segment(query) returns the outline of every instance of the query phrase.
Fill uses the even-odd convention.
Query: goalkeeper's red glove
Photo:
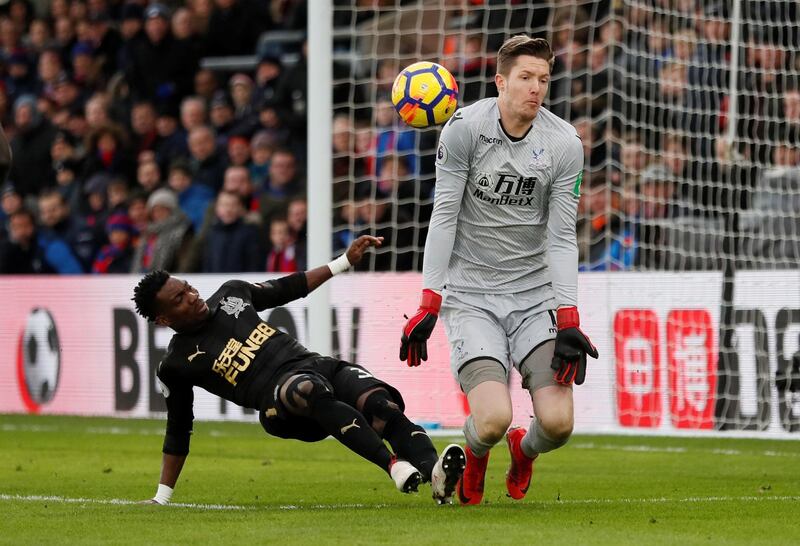
[[[568,386],[574,383],[580,385],[585,381],[587,354],[595,359],[599,356],[598,351],[586,335],[581,331],[579,315],[576,307],[564,307],[557,310],[557,324],[558,330],[555,341],[555,348],[551,368],[555,370],[554,379],[562,385]]]
[[[427,361],[427,342],[436,323],[442,300],[442,296],[431,289],[424,289],[418,311],[406,323],[403,329],[399,356],[400,360],[406,361],[409,367],[419,366],[422,361]]]

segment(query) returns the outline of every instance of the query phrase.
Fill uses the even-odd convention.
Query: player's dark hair
[[[156,270],[146,274],[139,282],[134,291],[134,296],[132,299],[135,303],[137,313],[150,322],[154,322],[156,317],[157,312],[156,295],[168,280],[170,275],[167,271],[161,270]]]
[[[506,40],[500,48],[497,55],[497,72],[504,76],[508,76],[515,63],[517,58],[523,55],[527,55],[542,59],[548,62],[550,69],[552,70],[555,58],[554,54],[548,41],[543,38],[532,38],[525,35],[517,35]]]

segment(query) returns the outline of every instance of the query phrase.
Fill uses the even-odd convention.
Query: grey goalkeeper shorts
[[[543,301],[541,288],[513,294],[485,294],[458,292],[446,289],[440,313],[450,345],[451,371],[466,392],[477,383],[487,380],[498,380],[502,373],[507,380],[512,365],[519,370],[521,364],[534,350],[545,342],[554,339],[557,332],[554,300],[549,297]],[[476,377],[466,377],[469,365],[474,362],[486,359],[496,361],[502,369],[482,372]]]

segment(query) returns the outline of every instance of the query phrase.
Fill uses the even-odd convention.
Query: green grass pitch
[[[505,495],[504,474],[509,460],[505,444],[498,445],[491,454],[483,506],[434,506],[427,484],[415,496],[397,493],[387,475],[333,441],[310,444],[268,438],[257,424],[197,422],[190,454],[170,507],[148,506],[133,503],[154,495],[160,468],[163,421],[0,415],[0,544],[207,544],[212,543],[349,544],[638,544],[799,544],[800,536],[800,442],[730,439],[576,436],[560,451],[540,457],[527,499],[515,502]],[[448,440],[436,438],[438,449]]]

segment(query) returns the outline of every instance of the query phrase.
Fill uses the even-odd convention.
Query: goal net
[[[490,0],[410,2],[341,0],[334,2],[334,234],[336,251],[362,232],[386,237],[386,245],[360,265],[370,271],[419,271],[435,188],[434,155],[439,129],[415,130],[403,126],[388,100],[392,81],[402,67],[419,60],[438,61],[457,76],[460,106],[494,95],[495,52],[506,38],[519,33],[548,38],[556,54],[547,108],[575,126],[584,143],[585,167],[577,228],[581,272],[603,272],[604,276],[582,275],[580,283],[607,289],[595,326],[598,336],[609,334],[609,342],[598,344],[607,364],[597,366],[595,387],[612,401],[619,426],[703,429],[797,430],[800,425],[800,132],[800,6],[791,1],[700,1],[688,0],[536,2]],[[581,288],[581,306],[587,306],[586,289]]]

